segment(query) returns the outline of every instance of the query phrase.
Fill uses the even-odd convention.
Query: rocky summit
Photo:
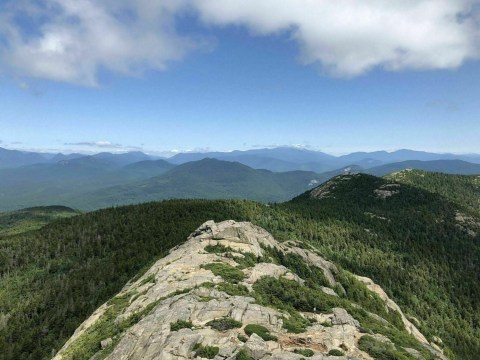
[[[209,220],[191,234],[185,243],[172,249],[167,256],[159,260],[143,274],[127,283],[120,293],[95,311],[79,328],[53,359],[218,359],[300,359],[308,357],[315,359],[361,359],[386,358],[390,354],[399,354],[406,359],[446,359],[438,346],[429,342],[389,296],[370,279],[348,273],[325,259],[313,248],[299,241],[278,242],[268,232],[250,223],[230,220],[218,223]]]

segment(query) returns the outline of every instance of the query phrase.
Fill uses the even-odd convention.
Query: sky
[[[393,150],[405,148],[437,152],[480,153],[480,5],[472,0],[288,0],[110,0],[2,0],[0,4],[0,147],[51,152],[119,152],[139,150],[152,154],[167,155],[180,151],[240,150],[278,146],[298,146],[334,154],[343,154],[356,151]]]

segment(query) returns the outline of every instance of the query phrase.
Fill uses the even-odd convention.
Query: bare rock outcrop
[[[278,243],[268,232],[250,223],[230,220],[218,223],[210,221],[203,224],[189,236],[185,243],[176,247],[165,257],[159,260],[139,278],[129,282],[115,298],[103,305],[84,322],[56,356],[55,360],[75,358],[73,354],[86,342],[91,341],[99,327],[103,329],[96,345],[99,350],[91,359],[99,357],[111,360],[188,359],[199,358],[207,353],[217,360],[234,359],[242,351],[254,359],[299,359],[305,357],[295,351],[308,349],[313,352],[312,359],[342,359],[328,354],[329,350],[340,349],[345,355],[344,359],[372,359],[369,355],[359,348],[358,341],[365,334],[360,331],[360,322],[345,309],[336,306],[327,313],[317,313],[297,312],[296,316],[312,322],[301,331],[289,332],[284,324],[293,316],[288,307],[277,307],[257,300],[254,289],[256,283],[265,276],[285,279],[305,284],[305,280],[285,266],[260,260],[268,260],[268,248],[273,248],[285,254],[296,254],[309,266],[315,266],[323,271],[330,287],[318,287],[324,295],[340,301],[339,295],[332,288],[341,289],[341,285],[336,279],[337,267],[313,251],[298,247],[295,242]],[[374,284],[370,279],[358,277],[370,289],[384,299],[388,307],[400,313],[407,329],[421,342],[428,344],[427,340],[404,316],[399,308],[378,285]],[[251,259],[257,259],[257,263],[244,266],[239,265],[247,256]],[[232,272],[234,276],[243,275],[231,283],[226,280]],[[246,331],[247,325],[258,330]]]

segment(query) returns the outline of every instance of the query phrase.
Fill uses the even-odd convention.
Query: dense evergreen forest
[[[390,174],[386,178],[399,182],[412,185],[443,196],[461,206],[475,212],[480,215],[480,175],[456,175],[416,170],[407,170]]]
[[[204,200],[176,200],[107,209],[56,221],[39,230],[0,238],[0,359],[48,359],[69,338],[77,326],[100,305],[120,290],[126,282],[151,264],[175,245],[185,241],[188,234],[205,221],[211,219],[218,221],[230,219],[251,221],[269,231],[279,240],[297,239],[309,242],[327,258],[354,273],[371,277],[384,288],[430,339],[437,335],[443,340],[447,355],[455,359],[475,359],[480,352],[480,236],[458,226],[455,216],[459,206],[443,196],[405,184],[396,186],[392,196],[383,198],[374,192],[389,181],[364,174],[335,178],[325,186],[329,186],[328,196],[317,199],[306,193],[287,203],[267,205],[241,200],[208,201]]]

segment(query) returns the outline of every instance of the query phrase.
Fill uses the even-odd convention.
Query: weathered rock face
[[[217,359],[235,359],[239,354],[246,355],[253,359],[300,359],[306,357],[298,351],[313,351],[313,359],[343,359],[328,355],[329,350],[341,350],[345,355],[344,359],[372,359],[368,354],[359,349],[358,340],[366,334],[360,332],[360,322],[344,309],[336,307],[327,313],[314,313],[298,312],[299,316],[309,320],[311,325],[304,328],[302,332],[290,333],[285,327],[285,322],[293,315],[284,309],[259,304],[255,296],[254,285],[265,276],[306,284],[305,280],[285,266],[267,262],[267,248],[273,248],[284,254],[294,254],[299,257],[309,266],[315,266],[322,270],[330,287],[319,287],[321,292],[335,299],[343,295],[337,292],[343,289],[335,277],[339,270],[333,264],[312,251],[299,247],[293,242],[279,243],[266,231],[250,223],[227,221],[219,223],[208,221],[191,234],[184,244],[173,249],[168,256],[158,261],[137,280],[129,282],[115,298],[103,305],[83,323],[54,359],[65,359],[82,358],[81,348],[93,345],[96,352],[90,358],[123,359],[191,359],[205,356]],[[377,285],[367,278],[358,278],[374,292],[380,295],[392,311],[399,311],[407,329],[425,345],[429,345],[427,340],[403,315],[400,310]],[[262,336],[261,332],[245,331],[247,325],[260,326],[269,337]],[[228,271],[242,275],[239,279],[230,283],[226,280]],[[239,266],[247,257],[255,259],[257,263]],[[215,326],[212,320],[223,321],[222,327]],[[236,287],[236,291],[229,291],[227,286]],[[220,267],[224,272],[215,271]]]

